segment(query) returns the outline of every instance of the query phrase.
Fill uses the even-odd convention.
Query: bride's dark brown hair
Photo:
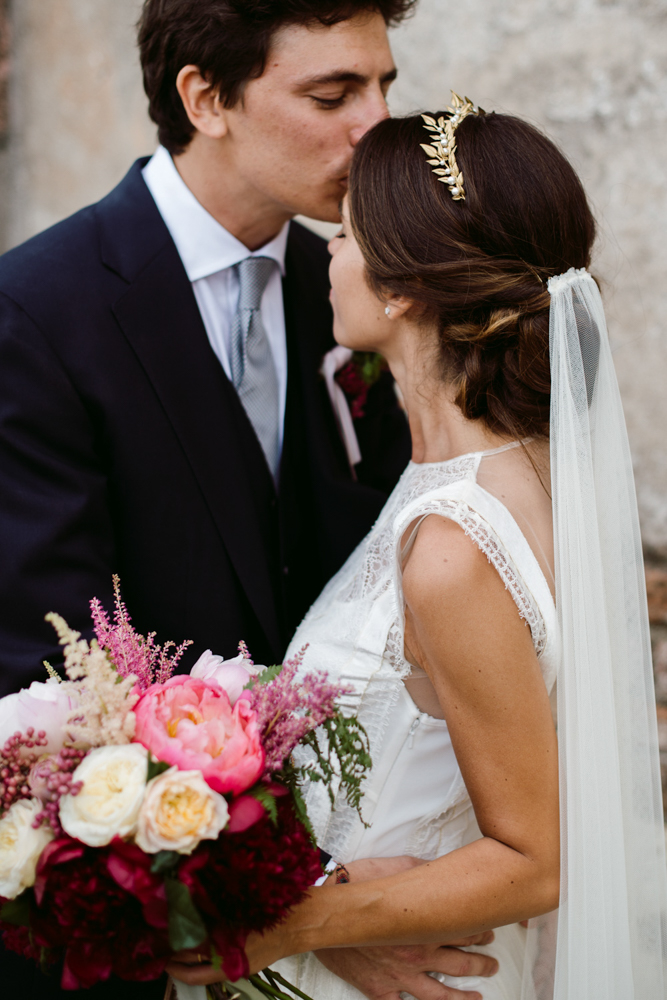
[[[492,430],[514,437],[548,434],[550,390],[548,278],[572,268],[589,267],[596,226],[582,186],[573,168],[553,143],[531,125],[512,116],[495,113],[465,118],[456,131],[458,165],[464,176],[465,201],[454,201],[447,187],[436,179],[419,144],[431,141],[420,116],[384,120],[367,133],[355,150],[349,181],[350,222],[365,260],[369,284],[381,297],[393,292],[413,299],[427,321],[438,323],[443,376],[457,387],[456,401],[466,418],[482,418]]]

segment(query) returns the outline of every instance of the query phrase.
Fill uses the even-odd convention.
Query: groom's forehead
[[[381,15],[372,11],[362,13],[332,25],[285,25],[277,30],[271,40],[264,73],[282,72],[289,74],[297,87],[349,82],[363,84],[376,77],[388,82],[395,78],[396,70],[390,50],[385,22]]]
[[[365,85],[371,82],[372,76],[367,73],[341,68],[312,75],[306,75],[302,78],[297,78],[294,82],[297,88],[307,88],[311,86],[341,83],[354,83],[360,85]],[[380,82],[389,83],[396,79],[397,73],[396,67],[392,65],[392,68],[380,74]]]

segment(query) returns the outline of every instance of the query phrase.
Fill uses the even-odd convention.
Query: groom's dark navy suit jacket
[[[139,631],[157,631],[158,640],[194,640],[189,661],[207,648],[230,657],[244,638],[257,662],[278,661],[295,626],[325,583],[369,529],[409,458],[409,434],[387,374],[370,390],[365,416],[355,422],[363,459],[354,482],[319,370],[323,355],[333,346],[325,242],[297,224],[291,223],[283,284],[288,357],[288,379],[283,458],[277,491],[247,416],[211,349],[188,278],[169,233],[142,178],[143,159],[107,197],[0,258],[0,696],[44,677],[42,659],[58,660],[59,650],[43,614],[54,609],[85,634],[90,632],[88,601],[95,595],[111,606],[111,573],[119,573],[124,597]],[[57,986],[5,956],[0,971],[3,994],[10,972],[24,1000],[60,996]],[[89,996],[158,997],[159,986],[125,984],[95,988]]]

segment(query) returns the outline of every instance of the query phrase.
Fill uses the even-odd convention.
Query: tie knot
[[[273,259],[265,257],[249,257],[238,263],[239,286],[239,309],[258,310],[260,306],[262,296],[276,263]]]

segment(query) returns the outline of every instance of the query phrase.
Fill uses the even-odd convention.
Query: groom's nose
[[[381,120],[389,117],[389,111],[387,105],[386,98],[379,85],[367,87],[359,106],[359,115],[350,132],[350,145],[355,146],[366,132]]]

